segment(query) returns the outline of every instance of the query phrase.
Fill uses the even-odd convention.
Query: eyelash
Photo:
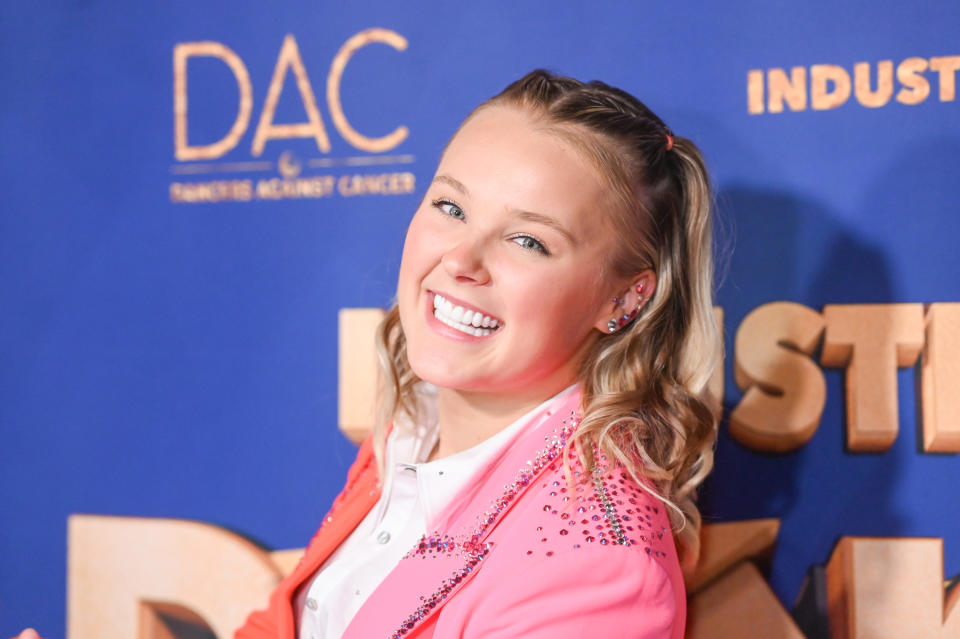
[[[465,214],[460,206],[451,200],[440,198],[432,201],[432,205],[439,210],[445,215],[457,220],[465,220]],[[547,256],[551,255],[542,241],[537,237],[527,233],[517,233],[508,237],[510,240],[525,239],[531,240],[536,246],[528,246],[518,243],[524,250],[532,251]],[[460,216],[455,216],[443,207],[448,205],[454,207],[460,211]]]
[[[432,201],[433,206],[438,209],[444,214],[454,219],[461,220],[465,219],[465,214],[462,208],[456,202],[441,198]],[[459,210],[462,216],[458,217],[450,213],[443,208],[444,205],[449,205]]]
[[[546,248],[542,241],[530,234],[520,233],[509,236],[510,240],[525,239],[535,242],[535,246],[525,246],[518,242],[521,247],[527,250],[533,251],[549,257],[550,253]]]

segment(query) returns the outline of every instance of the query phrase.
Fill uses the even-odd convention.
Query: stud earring
[[[645,299],[642,294],[645,285],[642,282],[636,286],[637,300],[635,308],[628,314],[624,314],[617,318],[610,319],[607,324],[608,331],[612,333],[616,332],[619,328],[628,324],[637,316],[643,305]],[[616,307],[622,306],[625,300],[614,296],[613,301]]]

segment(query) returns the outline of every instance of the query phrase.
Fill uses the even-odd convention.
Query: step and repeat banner
[[[943,540],[941,580],[960,574],[960,195],[959,4],[847,3],[506,3],[197,3],[178,0],[162,4],[17,2],[0,12],[0,125],[2,129],[0,250],[0,638],[33,624],[49,639],[66,632],[67,517],[79,513],[200,520],[226,528],[269,548],[303,547],[338,491],[356,448],[337,428],[338,312],[344,308],[388,306],[393,294],[404,233],[448,137],[473,107],[534,67],[607,82],[638,95],[676,131],[701,145],[715,183],[721,255],[719,290],[727,353],[723,381],[724,414],[714,472],[701,497],[706,521],[714,524],[775,517],[780,523],[773,553],[758,563],[770,590],[810,637],[815,632],[804,602],[824,594],[824,569],[843,537],[917,537]]]

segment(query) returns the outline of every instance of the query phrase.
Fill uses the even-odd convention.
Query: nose
[[[441,262],[447,274],[458,282],[468,284],[482,285],[488,283],[490,279],[490,274],[487,268],[484,241],[480,239],[464,239],[450,248],[442,255]]]

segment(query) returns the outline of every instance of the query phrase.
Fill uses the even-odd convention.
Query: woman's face
[[[575,381],[580,355],[615,313],[612,300],[618,286],[630,283],[606,281],[603,274],[616,241],[604,211],[610,202],[600,176],[587,159],[559,137],[544,130],[524,111],[513,107],[498,106],[481,109],[460,130],[448,146],[424,198],[410,224],[405,241],[398,285],[398,302],[409,362],[417,376],[442,388],[545,398]]]

